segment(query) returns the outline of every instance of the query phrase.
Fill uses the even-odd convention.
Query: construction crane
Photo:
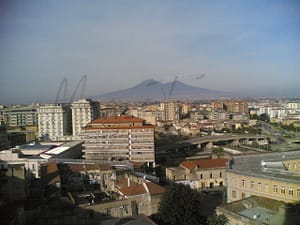
[[[87,79],[87,75],[83,75],[77,84],[74,90],[70,99],[70,103],[72,103],[74,101],[75,97],[77,91],[80,86],[80,85],[83,81],[83,83],[81,87],[81,93],[80,97],[81,99],[85,97],[84,94],[86,83]]]
[[[55,103],[58,103],[60,97],[60,93],[63,87],[64,87],[64,91],[63,95],[64,94],[63,98],[63,102],[67,101],[66,100],[67,90],[67,80],[65,77],[61,82],[59,88],[55,99]]]

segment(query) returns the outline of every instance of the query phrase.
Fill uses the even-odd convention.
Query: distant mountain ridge
[[[192,86],[186,84],[180,81],[170,82],[166,83],[162,83],[158,81],[152,79],[148,79],[130,88],[125,89],[104,94],[95,96],[93,98],[101,100],[124,100],[122,101],[129,100],[135,101],[148,100],[163,100],[172,98],[173,99],[200,98],[203,97],[213,97],[228,96],[229,93],[213,90]]]

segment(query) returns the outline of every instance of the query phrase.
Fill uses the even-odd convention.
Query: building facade
[[[290,203],[300,202],[300,181],[299,177],[300,167],[300,151],[292,151],[290,152],[286,152],[274,153],[255,155],[235,157],[236,158],[230,160],[229,167],[227,171],[227,197],[229,203],[235,201],[243,199],[255,195]]]
[[[161,103],[160,104],[160,108],[162,112],[163,110],[163,118],[161,119],[166,120],[175,121],[179,120],[180,116],[179,107],[175,102],[163,102]]]
[[[77,136],[81,133],[81,128],[86,126],[88,123],[97,118],[100,117],[100,103],[89,99],[81,99],[71,104],[72,116],[72,132],[73,136]]]
[[[146,125],[144,120],[137,117],[123,115],[125,116],[108,117],[104,117],[93,121],[83,128],[81,133],[81,137],[84,142],[84,156],[86,159],[97,160],[101,160],[118,161],[127,160],[135,162],[146,162],[153,165],[155,161],[154,146],[154,125]]]
[[[178,183],[182,183],[190,185],[194,189],[212,189],[221,187],[226,186],[226,167],[227,159],[201,159],[199,160],[186,160],[180,163],[180,167],[172,167],[166,168],[166,176],[167,180]]]
[[[65,104],[61,103],[63,104],[47,104],[38,108],[38,121],[39,133],[39,137],[47,140],[48,139],[55,141],[61,140],[65,135],[70,135],[72,131],[71,112],[70,106],[69,104]]]
[[[4,120],[8,127],[15,127],[26,126],[37,125],[38,123],[38,119],[37,110],[36,106],[12,106],[14,107],[10,107],[3,110],[3,114]]]

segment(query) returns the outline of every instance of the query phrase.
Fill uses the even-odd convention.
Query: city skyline
[[[80,1],[25,1],[1,1],[0,6],[0,53],[1,76],[0,89],[0,104],[7,104],[54,101],[60,84],[65,76],[68,80],[68,93],[72,92],[82,76],[87,74],[86,97],[129,88],[149,78],[169,83],[177,76],[179,80],[194,86],[252,96],[254,95],[284,97],[300,97],[300,66],[299,62],[300,50],[299,40],[300,36],[300,3],[296,1],[175,1],[135,1],[89,1],[88,3]],[[195,79],[195,74],[206,74],[200,79]]]

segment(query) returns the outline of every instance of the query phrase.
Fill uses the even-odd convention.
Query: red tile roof
[[[123,116],[106,117],[102,117],[92,121],[91,123],[94,124],[103,124],[120,123],[142,123],[145,121],[142,119],[137,117],[126,115],[121,115]]]
[[[154,126],[152,125],[135,126],[121,126],[107,127],[109,126],[105,127],[92,127],[88,125],[87,127],[83,127],[82,129],[85,130],[103,130],[107,129],[105,130],[114,129],[145,129],[149,128],[154,129]]]
[[[148,189],[150,194],[153,195],[157,194],[161,194],[165,192],[165,188],[161,187],[161,186],[156,184],[152,182],[146,182],[144,184],[141,184],[134,184],[128,187],[123,188],[119,190],[123,195],[128,196],[134,196],[138,195],[145,194],[147,193],[147,189]],[[145,188],[144,185],[145,184],[146,186]]]
[[[128,187],[128,181],[129,178],[124,177],[119,180],[118,181],[115,185],[117,188],[122,189],[126,187]],[[129,185],[130,184],[132,185],[137,183],[130,181],[129,181]]]
[[[226,162],[227,164],[228,159],[203,159],[199,160],[187,160],[180,163],[180,167],[181,166],[188,169],[197,169],[195,168],[203,169],[220,168],[226,167]]]

